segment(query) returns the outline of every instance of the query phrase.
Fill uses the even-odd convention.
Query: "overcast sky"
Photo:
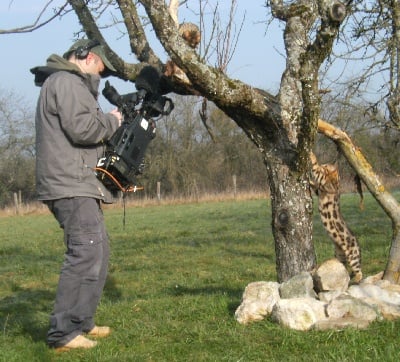
[[[33,76],[28,69],[38,65],[44,65],[48,56],[53,53],[61,55],[69,48],[73,41],[75,32],[80,29],[77,17],[73,12],[60,19],[54,20],[49,24],[33,32],[20,34],[0,35],[1,57],[0,77],[1,81],[0,88],[4,90],[11,90],[25,98],[29,104],[35,105],[40,88],[34,86]],[[282,55],[282,30],[278,29],[279,23],[274,27],[270,27],[267,33],[265,24],[266,14],[263,0],[238,0],[237,19],[238,28],[244,15],[245,21],[234,58],[229,67],[229,74],[232,78],[239,79],[253,86],[273,91],[278,91],[281,74],[284,68],[285,61]],[[0,0],[0,29],[10,29],[33,24],[44,5],[49,0]],[[119,34],[114,33],[107,36],[110,46],[122,56],[125,61],[133,63],[137,61],[135,57],[129,54],[129,48],[127,36],[119,40]],[[128,83],[109,78],[110,82],[122,93],[134,91],[134,86]],[[230,1],[226,0],[221,2],[226,9],[220,8],[223,15],[227,14]],[[63,0],[55,0],[53,4],[63,4]]]

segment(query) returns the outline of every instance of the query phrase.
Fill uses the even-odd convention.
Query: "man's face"
[[[88,55],[87,59],[88,69],[89,67],[88,72],[94,74],[99,75],[105,70],[105,66],[103,62],[100,57],[96,54],[90,52]]]

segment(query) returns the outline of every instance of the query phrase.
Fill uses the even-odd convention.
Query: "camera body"
[[[164,96],[160,95],[156,92],[158,85],[154,86],[154,80],[159,81],[154,76],[154,71],[145,68],[143,74],[146,75],[150,74],[150,80],[145,77],[140,78],[140,73],[138,78],[144,86],[135,93],[126,94],[121,96],[107,81],[103,93],[109,102],[117,106],[123,116],[124,121],[107,143],[103,157],[100,158],[95,169],[97,177],[111,192],[121,191],[125,192],[134,190],[136,185],[136,179],[138,175],[142,174],[144,167],[144,160],[146,151],[149,144],[155,137],[156,127],[155,118],[164,115],[168,115],[174,107],[172,100]]]
[[[142,173],[144,168],[144,163],[145,153],[148,145],[155,136],[156,129],[154,120],[147,121],[144,116],[138,113],[135,117],[132,122],[123,124],[114,134],[107,145],[104,157],[99,159],[97,165],[97,176],[110,191],[127,190],[136,183],[136,177]],[[108,172],[101,172],[100,169],[107,171]]]

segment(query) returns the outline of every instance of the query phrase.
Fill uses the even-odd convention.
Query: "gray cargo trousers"
[[[48,201],[46,203],[64,231],[64,241],[66,249],[60,275],[53,312],[50,317],[50,326],[47,337],[48,345],[56,348],[64,345],[82,333],[90,331],[94,326],[94,316],[106,281],[110,251],[107,232],[105,228],[103,214],[98,200],[86,197],[77,197]]]

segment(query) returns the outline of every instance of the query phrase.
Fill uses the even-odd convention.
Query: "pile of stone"
[[[333,329],[341,329],[346,327],[361,328],[366,328],[372,321],[384,319],[392,320],[400,317],[400,285],[395,285],[383,279],[383,272],[364,279],[357,285],[349,286],[350,277],[345,267],[336,259],[331,259],[320,265],[314,273],[303,272],[282,283],[261,281],[251,283],[246,287],[242,298],[242,302],[235,312],[235,317],[238,322],[244,324],[261,320],[268,317],[286,327],[297,330],[304,330],[316,329],[320,330]]]

